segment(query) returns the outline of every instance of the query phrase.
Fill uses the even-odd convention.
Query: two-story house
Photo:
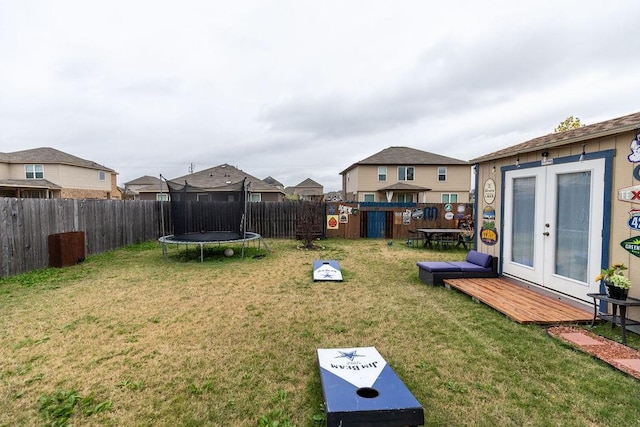
[[[319,202],[324,200],[324,195],[323,186],[315,181],[309,178],[308,178],[303,181],[292,188],[292,194],[296,196],[300,200],[311,201],[315,201]]]
[[[469,162],[431,153],[408,147],[389,147],[371,156],[353,164],[341,172],[343,192],[345,201],[362,202],[435,203],[468,203],[471,184],[471,167]]]
[[[87,198],[104,199],[121,198],[121,193],[117,186],[117,173],[113,170],[90,160],[86,160],[49,147],[31,149],[8,153],[0,153],[0,197],[33,198],[66,198],[83,199]]]

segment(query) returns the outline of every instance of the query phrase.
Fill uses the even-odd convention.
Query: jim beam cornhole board
[[[342,281],[342,274],[338,262],[335,260],[313,260],[313,281]]]
[[[390,427],[399,426],[416,426],[424,424],[424,411],[420,404],[379,353],[375,347],[319,349],[317,351],[325,408],[327,427],[340,426],[344,427],[377,425]]]

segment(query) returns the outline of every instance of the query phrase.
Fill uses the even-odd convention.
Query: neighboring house
[[[549,134],[473,159],[476,170],[478,250],[500,258],[500,273],[504,276],[550,292],[559,298],[564,298],[587,305],[594,301],[586,294],[604,292],[603,286],[594,280],[603,268],[615,263],[622,263],[629,267],[628,274],[634,284],[640,283],[640,183],[640,112],[563,132]],[[640,320],[640,310],[636,307],[629,307],[629,317]],[[633,285],[629,294],[640,299],[640,286]]]
[[[333,191],[326,193],[324,196],[324,200],[330,202],[344,201],[343,200],[343,198],[342,191]]]
[[[9,153],[0,153],[0,197],[33,198],[113,199],[120,198],[121,194],[117,187],[117,173],[113,170],[95,162],[77,157],[49,147],[43,147]]]
[[[285,189],[284,188],[284,185],[280,182],[274,178],[270,176],[266,177],[268,178],[263,179],[264,182],[277,188],[281,190]]]
[[[146,175],[125,183],[125,195],[127,199],[140,200],[168,200],[168,190],[166,185],[160,178]]]
[[[324,195],[323,186],[309,178],[308,178],[292,188],[292,194],[300,200],[311,201],[323,201]]]
[[[471,168],[468,162],[407,147],[390,147],[354,164],[341,172],[344,200],[356,202],[455,203],[467,203],[469,199],[471,172]]]
[[[244,184],[248,186],[249,194],[249,200],[253,202],[274,201],[282,201],[284,198],[284,191],[273,186],[237,168],[227,164],[223,164],[218,166],[169,180],[177,184],[184,185],[185,182],[192,186],[200,188],[207,191],[198,196],[198,200],[221,201],[235,201],[239,200],[238,185],[241,181],[246,180]]]

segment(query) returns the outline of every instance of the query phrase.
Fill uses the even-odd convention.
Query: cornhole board
[[[424,425],[424,411],[420,404],[380,354],[375,347],[318,349],[317,353],[325,407],[326,427],[378,426],[395,427]]]
[[[342,281],[342,274],[338,262],[335,260],[313,260],[313,281]]]

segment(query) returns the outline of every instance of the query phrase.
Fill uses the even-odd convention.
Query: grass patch
[[[375,346],[426,409],[426,425],[570,425],[638,425],[636,406],[640,393],[640,383],[596,360],[548,337],[542,327],[520,325],[460,293],[426,286],[418,278],[415,262],[427,260],[461,260],[466,254],[461,250],[434,251],[408,246],[403,241],[351,240],[323,240],[321,250],[299,250],[299,241],[267,240],[273,253],[263,258],[253,258],[253,247],[244,256],[225,257],[212,250],[203,263],[180,250],[170,247],[166,259],[157,243],[147,243],[88,258],[84,263],[64,269],[48,269],[0,280],[0,406],[0,425],[40,425],[61,420],[77,425],[140,425],[319,426],[324,423],[321,389],[316,358],[316,348]],[[312,282],[313,259],[339,259],[345,282]],[[82,396],[93,399],[84,407]]]

